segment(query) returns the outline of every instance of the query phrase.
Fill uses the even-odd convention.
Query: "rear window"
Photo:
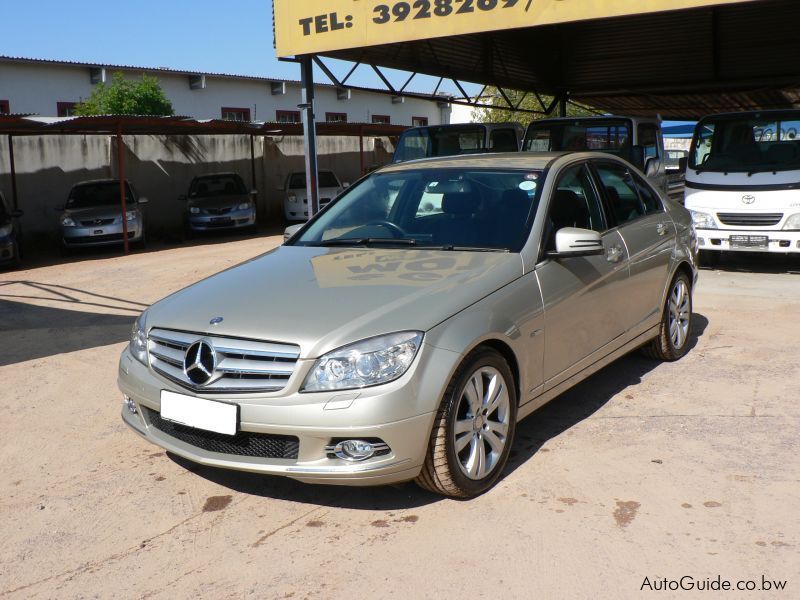
[[[408,131],[400,137],[394,158],[394,162],[399,162],[430,157],[449,156],[482,152],[486,150],[486,131],[484,126],[468,125],[464,126],[445,126],[422,128]]]

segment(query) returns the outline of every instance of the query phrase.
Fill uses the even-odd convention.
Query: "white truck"
[[[800,253],[800,110],[766,111],[720,114],[705,117],[697,123],[689,155],[685,178],[685,207],[690,210],[697,233],[701,257],[708,263],[714,263],[724,251],[745,252]]]

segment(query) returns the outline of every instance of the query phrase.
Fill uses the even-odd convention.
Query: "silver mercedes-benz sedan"
[[[124,421],[149,441],[200,464],[292,477],[305,482],[366,485],[414,480],[428,490],[455,497],[470,497],[489,489],[501,475],[509,454],[517,422],[560,393],[627,352],[639,348],[658,360],[677,360],[689,349],[693,290],[697,275],[696,240],[688,211],[659,194],[633,166],[613,156],[594,153],[524,153],[438,158],[391,165],[371,174],[345,192],[277,249],[188,287],[151,306],[137,320],[119,366]]]

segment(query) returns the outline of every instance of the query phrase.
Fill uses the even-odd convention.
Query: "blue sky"
[[[23,57],[153,67],[294,79],[300,79],[299,66],[280,62],[275,58],[272,35],[272,0],[230,0],[226,1],[194,0],[141,0],[130,2],[87,0],[30,0],[24,2],[5,0],[1,10],[0,54]],[[371,69],[361,66],[349,83],[373,87],[383,87]],[[437,79],[421,78],[412,88],[416,91],[433,91]],[[347,72],[348,65],[332,63],[335,74],[342,78]],[[398,87],[405,81],[403,74],[394,72],[389,80]],[[455,92],[454,86],[446,85],[444,91]],[[319,72],[316,80],[328,82]]]

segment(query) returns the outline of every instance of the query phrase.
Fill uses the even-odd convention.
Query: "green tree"
[[[473,110],[472,115],[474,122],[496,122],[517,121],[525,125],[534,120],[558,116],[557,109],[550,116],[538,113],[523,112],[509,109],[507,102],[496,88],[488,87],[484,93],[484,103],[489,95],[488,103],[493,108],[482,108]],[[504,89],[505,94],[515,106],[519,103],[519,109],[542,111],[542,107],[536,95],[532,93],[525,94],[525,92]],[[568,102],[567,107],[567,116],[591,116],[597,114],[591,110],[582,108]],[[549,107],[553,100],[553,96],[540,95],[545,106]]]
[[[75,114],[81,116],[117,114],[123,115],[156,115],[167,116],[175,114],[173,108],[160,86],[157,78],[144,75],[138,80],[126,80],[121,72],[113,73],[111,84],[99,84],[95,86],[89,98],[75,107]]]

